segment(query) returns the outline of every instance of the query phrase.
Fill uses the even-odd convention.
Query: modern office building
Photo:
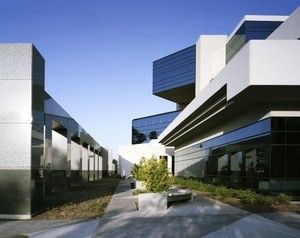
[[[229,36],[223,35],[204,35],[200,37],[195,46],[186,49],[195,49],[194,63],[195,67],[194,87],[186,88],[184,93],[196,96],[158,137],[159,142],[166,146],[175,146],[175,175],[187,177],[196,177],[213,184],[219,184],[239,188],[249,188],[262,193],[271,194],[285,193],[296,196],[300,196],[300,61],[300,7],[289,16],[245,16]],[[177,74],[176,68],[170,67],[166,77],[157,78],[157,63],[154,63],[153,74],[155,85],[155,90],[159,90],[157,85],[166,85],[158,82],[169,76]],[[168,56],[176,63],[176,54]],[[171,91],[169,97],[180,98]],[[172,79],[165,84],[172,85]],[[178,62],[182,58],[178,54]],[[174,78],[174,86],[178,81]]]
[[[65,190],[71,185],[100,179],[108,175],[108,151],[100,145],[45,91],[45,79],[44,74],[45,62],[42,56],[32,44],[0,44],[0,130],[1,134],[0,141],[2,147],[0,151],[0,218],[15,219],[28,219],[42,208],[43,198],[54,190]]]
[[[160,59],[153,62],[153,94],[173,102],[177,103],[177,110],[181,110],[193,100],[195,96],[195,76],[196,46],[194,45],[179,51]]]
[[[195,97],[195,74],[196,46],[194,45],[179,51],[153,62],[153,94],[160,97],[173,102],[176,103],[176,111],[167,112],[135,119],[132,122],[132,144],[148,143],[152,139],[156,139],[178,115]]]
[[[137,144],[146,143],[150,142],[151,139],[157,139],[157,138],[167,127],[175,118],[181,111],[173,111],[171,112],[163,113],[136,119],[132,120],[132,144]]]

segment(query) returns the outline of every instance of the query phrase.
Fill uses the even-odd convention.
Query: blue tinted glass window
[[[290,194],[298,196],[300,189],[299,185],[300,147],[300,118],[294,117],[283,118],[269,118],[251,125],[236,130],[205,142],[199,143],[190,147],[175,152],[175,167],[178,175],[183,176],[195,176],[203,179],[207,182],[221,185],[263,190],[267,190],[271,193],[286,192]],[[203,167],[199,166],[206,161]],[[270,186],[264,187],[268,182]]]
[[[195,45],[160,59],[153,62],[153,93],[156,94],[160,92],[165,91],[179,87],[195,83],[195,63],[196,47]]]
[[[256,39],[265,39],[275,30],[283,23],[280,21],[245,21],[232,37],[226,45],[226,63],[228,63],[243,47],[249,40]]]
[[[132,142],[133,144],[140,143],[144,143],[149,142],[151,138],[154,139],[159,136],[174,119],[178,116],[181,111],[175,111],[167,113],[161,114],[160,114],[142,118],[134,119],[132,122]],[[143,140],[135,140],[135,139],[138,134],[141,138],[146,138]],[[152,133],[155,132],[154,134]]]
[[[235,141],[241,141],[249,138],[254,137],[260,136],[264,134],[269,134],[271,129],[271,119],[267,119],[262,121],[261,121],[243,128],[234,131],[215,138],[202,143],[201,145],[203,148],[207,148],[211,147],[218,146],[234,142]]]

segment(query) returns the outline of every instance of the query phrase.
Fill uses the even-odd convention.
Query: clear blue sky
[[[33,43],[46,60],[46,91],[79,123],[103,146],[113,149],[115,154],[119,145],[131,144],[131,119],[174,110],[176,105],[152,95],[152,61],[195,44],[200,34],[225,34],[229,35],[244,15],[290,15],[300,4],[300,0],[165,0],[0,0],[0,43],[10,42]]]

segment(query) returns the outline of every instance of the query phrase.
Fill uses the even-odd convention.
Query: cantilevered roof
[[[251,40],[241,50],[186,108],[175,119],[158,138],[163,145],[173,146],[184,141],[198,133],[203,132],[207,128],[221,121],[223,116],[231,116],[239,110],[243,110],[254,103],[261,101],[282,101],[291,102],[300,101],[299,95],[300,91],[300,83],[299,79],[300,71],[300,41],[274,40]]]

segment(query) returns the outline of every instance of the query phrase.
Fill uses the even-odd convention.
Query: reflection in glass
[[[172,54],[160,59],[153,62],[153,93],[156,94],[160,92],[195,83],[195,66],[196,50],[196,46],[194,45],[192,46]]]
[[[271,165],[272,163],[271,172],[271,177],[274,178],[281,178],[285,177],[285,146],[272,146],[271,149]]]
[[[228,63],[243,47],[247,42],[253,39],[265,39],[276,29],[282,24],[282,21],[245,21],[230,39],[226,46],[226,63]]]
[[[136,144],[145,143],[149,142],[152,139],[156,139],[167,127],[179,114],[182,111],[171,111],[173,112],[162,113],[164,114],[159,114],[147,117],[139,118],[132,120],[132,144]]]
[[[300,147],[298,146],[290,146],[286,148],[286,176],[290,178],[300,178]]]
[[[247,188],[254,189],[261,192],[266,192],[272,194],[277,194],[281,192],[285,192],[292,195],[300,195],[300,146],[299,142],[300,134],[300,122],[299,118],[270,118],[242,128],[238,129],[213,139],[199,143],[187,148],[181,150],[175,153],[175,161],[176,171],[185,171],[185,165],[192,161],[199,161],[205,159],[205,171],[202,173],[193,173],[207,182],[232,187]],[[286,126],[289,120],[290,125]],[[290,128],[286,132],[285,128]]]
[[[145,134],[141,133],[136,129],[133,126],[132,129],[132,144],[140,144],[147,140],[147,138]]]
[[[219,175],[228,175],[229,173],[229,164],[228,155],[226,154],[223,155],[218,158],[218,171]]]
[[[263,176],[265,169],[265,159],[264,148],[253,148],[255,149],[248,150],[246,151],[245,156],[245,172],[247,177],[252,177]]]

